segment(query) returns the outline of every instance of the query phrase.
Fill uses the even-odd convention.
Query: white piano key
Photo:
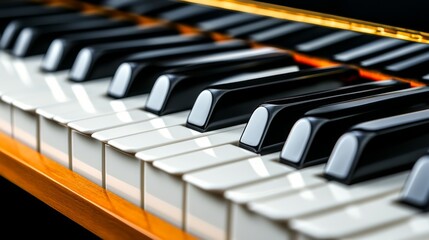
[[[189,173],[184,175],[183,179],[187,184],[186,189],[197,188],[194,190],[188,190],[186,197],[186,229],[193,234],[202,238],[219,239],[227,239],[229,211],[229,203],[221,194],[230,188],[259,181],[265,179],[275,177],[295,170],[290,167],[277,162],[279,153],[274,153],[267,155],[248,159],[199,171]],[[207,228],[217,230],[215,231],[206,231]],[[206,228],[199,228],[202,223]]]
[[[36,112],[39,116],[39,144],[41,153],[71,169],[72,169],[71,146],[70,142],[71,138],[70,129],[67,125],[69,122],[74,121],[81,120],[126,110],[136,109],[143,106],[147,97],[145,95],[118,100],[100,99],[93,100],[86,96],[78,99],[78,102],[72,102],[59,105],[38,108]]]
[[[152,158],[150,159],[137,159],[132,156],[118,151],[107,145],[106,150],[106,164],[107,168],[106,175],[106,179],[115,179],[115,182],[120,182],[123,184],[127,184],[128,175],[134,175],[134,179],[138,179],[145,184],[141,191],[145,191],[141,193],[144,197],[142,205],[147,209],[151,209],[150,202],[151,204],[150,198],[146,200],[146,192],[148,184],[146,183],[146,179],[150,178],[152,171],[148,170],[148,168],[153,168],[151,163],[157,159]],[[245,126],[239,126],[226,132],[223,132],[195,139],[163,146],[158,148],[158,150],[163,151],[163,158],[168,157],[172,157],[176,155],[199,150],[210,147],[211,143],[216,143],[216,141],[222,140],[228,143],[231,142],[238,142],[239,137],[244,127]],[[115,188],[115,185],[109,181],[106,188],[116,192],[125,198],[132,197],[121,192],[121,188]],[[113,164],[115,166],[120,166],[121,170],[111,169],[108,167]],[[133,199],[136,203],[140,194],[136,194]],[[129,163],[126,165],[120,165],[121,160]],[[168,180],[169,176],[164,179],[160,179],[161,182]],[[165,212],[165,204],[160,209]],[[98,173],[101,172],[98,168],[94,168]],[[175,212],[169,208],[168,212]],[[175,192],[174,187],[170,193]],[[151,212],[157,212],[153,208]],[[157,203],[155,208],[160,207]],[[161,184],[157,181],[156,185]],[[143,153],[146,151],[142,151],[138,153]],[[95,161],[89,159],[86,161]],[[150,153],[152,149],[148,149]],[[197,144],[192,144],[193,141]],[[142,155],[147,156],[147,153]],[[181,152],[179,154],[176,150]],[[134,185],[131,182],[130,185]],[[134,183],[136,186],[138,183]],[[180,211],[180,217],[182,214]],[[94,143],[91,147],[93,148]]]
[[[122,151],[134,154],[140,151],[164,145],[187,140],[205,136],[229,130],[232,128],[228,128],[212,131],[202,133],[180,125],[176,125],[178,126],[173,126],[142,133],[138,133],[133,135],[115,139],[113,139],[107,142],[110,145]]]
[[[317,165],[288,173],[282,176],[262,181],[249,185],[235,187],[224,192],[224,197],[234,203],[245,204],[249,202],[281,194],[288,194],[305,188],[309,188],[327,183],[327,179],[317,176],[323,173],[323,165]]]
[[[245,159],[257,156],[257,155],[233,145],[229,144],[197,151],[191,152],[154,161],[153,165],[149,164],[145,164],[144,175],[144,203],[145,209],[164,219],[166,219],[171,222],[176,226],[183,227],[185,213],[183,207],[185,203],[185,184],[182,179],[182,175],[192,171],[198,170]]]
[[[71,169],[76,172],[97,184],[105,188],[105,176],[104,172],[105,160],[104,156],[105,144],[108,140],[115,138],[104,138],[101,140],[93,137],[92,135],[96,135],[97,133],[108,132],[110,133],[115,131],[119,134],[115,137],[125,136],[136,133],[151,131],[172,124],[174,125],[186,122],[185,112],[180,112],[182,113],[172,114],[167,116],[151,118],[151,114],[147,115],[148,119],[127,125],[118,127],[112,127],[90,135],[88,131],[84,133],[72,129],[71,134]],[[105,128],[110,122],[103,120],[104,118],[111,119],[113,115],[121,113],[145,112],[141,110],[132,110],[131,111],[119,112],[101,117],[95,118],[99,122],[101,119]],[[92,123],[92,118],[90,119],[78,121],[80,123]],[[141,117],[141,113],[133,116]],[[129,132],[125,130],[129,128]]]
[[[325,184],[327,181],[319,176],[323,171],[323,166],[319,165],[291,172],[278,177],[230,189],[224,192],[224,197],[230,201],[229,232],[229,239],[248,239],[252,238],[259,239],[263,238],[272,239],[283,239],[287,236],[292,234],[288,229],[286,224],[281,222],[275,223],[267,218],[248,210],[246,203],[260,199],[266,199],[281,194],[291,194],[302,189],[308,189]]]
[[[172,156],[172,154],[176,155],[217,146],[222,145],[228,144],[232,144],[236,145],[245,127],[238,127],[230,131],[222,132],[211,135],[200,137],[193,139],[171,144],[140,151],[136,153],[136,157],[146,162],[150,162]]]
[[[156,118],[146,121],[108,129],[96,132],[91,135],[94,138],[98,140],[106,143],[110,140],[127,136],[132,135],[139,133],[157,129],[169,127],[179,125],[185,125],[186,121],[189,111],[185,111],[177,113],[171,114]]]
[[[135,109],[133,110],[116,112],[111,114],[101,116],[92,118],[69,122],[68,125],[69,127],[81,133],[88,134],[92,134],[98,131],[133,123],[144,121],[155,118],[158,116],[140,109]]]
[[[55,106],[40,107],[35,112],[45,117],[50,118],[62,124],[67,124],[67,123],[93,117],[101,116],[103,114],[107,114],[122,111],[133,109],[144,108],[147,97],[146,94],[117,100],[106,97],[104,98],[91,98],[85,90],[77,84],[75,90],[78,102],[74,102],[70,104],[63,104]]]
[[[291,228],[307,236],[328,239],[340,239],[347,238],[352,235],[360,233],[379,227],[394,223],[395,222],[405,220],[417,214],[417,210],[401,205],[397,204],[395,200],[399,199],[398,195],[399,191],[397,191],[378,199],[354,204],[342,207],[330,212],[322,213],[318,215],[305,217],[292,220],[290,223]]]
[[[424,214],[419,214],[408,219],[391,225],[373,230],[368,232],[366,230],[364,233],[349,237],[349,239],[360,240],[372,240],[385,239],[394,240],[417,239],[429,239],[429,213],[422,213]]]
[[[284,237],[296,232],[291,230],[288,224],[295,219],[330,212],[345,206],[378,198],[382,198],[394,192],[399,191],[406,177],[407,173],[402,173],[396,175],[390,176],[370,182],[352,186],[336,185],[331,182],[327,183],[310,183],[309,187],[300,188],[279,194],[274,194],[268,197],[261,197],[256,196],[256,200],[250,200],[246,205],[238,204],[232,204],[233,221],[231,225],[231,233],[232,239],[246,239],[242,237],[249,236],[244,229],[251,229],[258,236],[269,236],[270,239],[284,239]],[[295,178],[294,184],[301,185],[305,185],[302,180],[297,182]],[[242,219],[249,216],[252,219]]]
[[[104,174],[106,190],[112,192],[135,205],[143,208],[142,194],[143,184],[141,180],[141,172],[143,172],[143,164],[138,160],[132,154],[121,152],[111,146],[105,145],[105,170]]]
[[[323,211],[340,207],[340,206],[367,199],[388,194],[395,191],[399,190],[402,186],[409,172],[401,173],[353,185],[345,185],[334,182],[332,182],[310,190],[304,189],[298,193],[291,195],[280,196],[272,199],[255,201],[248,204],[249,208],[254,211],[273,220],[286,221],[290,219],[312,214]]]
[[[52,106],[61,105],[65,103],[73,102],[77,101],[74,95],[70,93],[69,89],[66,85],[64,88],[53,91],[49,91],[44,89],[41,89],[33,94],[25,94],[26,91],[18,93],[14,92],[14,94],[10,93],[3,95],[2,100],[11,105],[11,126],[14,137],[35,149],[39,149],[39,141],[38,136],[39,128],[37,120],[38,116],[34,111],[39,107]],[[93,84],[89,86],[81,86],[93,96],[102,96],[102,92],[100,86],[107,86],[107,81],[101,81],[97,84]]]

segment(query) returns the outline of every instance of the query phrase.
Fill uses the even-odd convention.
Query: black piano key
[[[185,6],[186,4],[181,2],[175,1],[150,1],[142,3],[136,6],[130,7],[131,8],[126,11],[141,15],[150,16],[151,16],[155,17],[164,12],[172,10],[181,7]]]
[[[365,83],[342,87],[337,89],[329,90],[300,96],[266,102],[258,107],[253,113],[244,130],[239,142],[239,146],[253,152],[266,154],[271,152],[280,151],[294,123],[303,117],[304,113],[314,108],[325,105],[377,94],[406,88],[410,87],[411,84],[395,80],[385,80],[383,81],[373,81]]]
[[[373,56],[378,56],[381,54],[390,50],[400,48],[398,47],[404,46],[407,42],[403,40],[396,39],[390,38],[381,38],[371,42],[346,50],[342,52],[336,53],[333,57],[334,60],[346,63],[356,63],[365,58]]]
[[[406,181],[402,190],[399,202],[412,206],[424,211],[428,211],[429,209],[429,155],[427,151],[420,157],[414,165]]]
[[[285,21],[283,20],[271,18],[268,18],[254,22],[245,24],[235,27],[226,30],[226,34],[232,37],[239,38],[249,38],[249,36],[257,32],[275,27],[285,23]]]
[[[257,42],[268,44],[280,47],[297,51],[296,46],[301,43],[307,42],[316,38],[334,33],[339,32],[339,30],[330,28],[314,26],[309,24],[302,25],[294,23],[290,27],[280,26],[250,35],[249,38]]]
[[[138,6],[142,4],[146,4],[150,2],[149,0],[120,0],[118,1],[108,1],[103,4],[103,5],[116,10],[123,11],[129,11],[133,8]],[[158,1],[161,2],[165,2],[162,0]]]
[[[106,77],[113,76],[117,68],[128,56],[136,52],[151,50],[161,49],[170,47],[187,46],[195,44],[211,42],[212,40],[206,36],[198,35],[174,35],[172,36],[167,36],[151,38],[139,40],[124,41],[94,45],[84,48],[80,51],[74,62],[69,75],[69,79],[73,81],[79,82]]]
[[[142,39],[169,35],[178,34],[178,31],[172,28],[161,26],[144,27],[134,26],[128,26],[126,27],[95,31],[65,35],[60,38],[56,39],[52,42],[45,55],[41,66],[42,70],[49,72],[57,71],[71,68],[75,59],[82,48],[97,44],[121,41]]]
[[[210,32],[225,32],[229,29],[241,25],[254,22],[263,19],[263,17],[256,15],[245,13],[232,13],[229,15],[220,17],[201,22],[196,25],[200,30]]]
[[[53,40],[67,34],[78,33],[107,29],[110,29],[134,25],[132,22],[103,18],[98,19],[93,19],[71,23],[62,24],[40,27],[31,27],[23,29],[19,35],[13,50],[13,55],[20,57],[25,57],[39,54],[43,54],[48,50],[49,46]]]
[[[191,60],[188,58],[204,57],[209,54],[220,53],[227,53],[234,50],[245,49],[250,47],[246,42],[239,40],[218,42],[198,44],[190,46],[180,47],[176,47],[160,50],[149,51],[130,55],[118,68],[109,86],[107,94],[114,98],[121,98],[133,96],[150,92],[156,79],[155,76],[163,69],[171,68],[173,64],[175,68],[182,66],[189,65],[190,61],[175,61],[177,59],[180,60]],[[201,59],[195,59],[195,62],[200,62]],[[164,61],[164,63],[159,63],[160,61]],[[175,63],[171,63],[173,60]]]
[[[375,119],[404,113],[428,106],[429,87],[421,87],[396,91],[344,102],[335,104],[331,104],[310,110],[299,120],[295,123],[287,138],[279,158],[281,162],[297,168],[301,168],[317,164],[326,162],[338,138],[352,126],[361,122],[368,121]]]
[[[308,54],[325,57],[329,58],[334,59],[335,54],[341,53],[348,50],[364,45],[379,39],[380,38],[372,35],[362,34],[356,32],[350,31],[338,31],[331,34],[325,35],[319,38],[313,39],[307,42],[301,43],[295,46],[295,50],[303,53]]]
[[[395,75],[404,77],[417,79],[421,78],[429,72],[427,68],[429,61],[429,52],[427,51],[417,55],[413,55],[407,59],[388,65],[385,69],[386,71]],[[423,78],[424,82],[427,83],[426,79]]]
[[[263,43],[267,44],[278,45],[282,44],[284,39],[289,38],[287,37],[296,35],[302,31],[313,28],[313,26],[309,24],[294,22],[284,21],[284,23],[280,25],[273,28],[266,29],[262,31],[249,35],[249,39],[259,43]]]
[[[252,79],[245,81],[235,82],[223,84],[215,84],[202,91],[195,102],[187,121],[187,126],[201,132],[208,131],[244,123],[248,121],[253,111],[262,103],[266,101],[294,96],[332,89],[351,84],[357,77],[357,73],[355,69],[347,67],[342,66],[338,67],[334,67],[315,69],[310,69],[267,77]]]
[[[0,8],[0,33],[2,33],[7,25],[12,21],[18,19],[23,19],[38,16],[43,16],[73,12],[74,10],[66,8],[57,7],[53,7],[41,5],[27,5],[25,6],[16,6]]]
[[[159,115],[163,115],[190,109],[198,95],[205,87],[221,79],[236,76],[239,74],[256,74],[261,71],[293,66],[297,70],[296,64],[292,56],[286,53],[277,52],[248,57],[243,57],[221,61],[190,65],[165,71],[156,81],[149,95],[145,108],[148,111]]]
[[[352,127],[339,138],[326,165],[324,172],[324,176],[328,179],[347,184],[351,184],[384,176],[411,169],[415,163],[428,149],[429,133],[429,109],[422,110],[369,121],[358,124]]]
[[[428,44],[415,43],[411,43],[397,49],[381,54],[362,60],[359,64],[360,65],[367,68],[379,68],[384,67],[393,63],[401,61],[412,56],[413,55],[417,55],[429,48]]]
[[[193,25],[198,23],[202,21],[223,16],[230,14],[230,12],[228,11],[206,6],[192,4],[185,6],[181,7],[168,11],[162,13],[158,15],[160,19],[176,23],[184,23]]]
[[[40,16],[19,20],[15,20],[9,23],[6,27],[2,35],[0,45],[2,49],[12,49],[17,38],[20,32],[25,28],[29,27],[54,25],[83,20],[100,18],[100,16],[95,15],[85,15],[78,12],[69,13],[59,14],[44,16]]]

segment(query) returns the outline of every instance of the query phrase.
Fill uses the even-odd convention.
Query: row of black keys
[[[207,35],[180,36],[175,29],[164,25],[138,28],[129,22],[111,20],[103,16],[87,15],[63,9],[56,9],[57,13],[52,16],[28,16],[23,19],[22,14],[6,17],[1,43],[4,50],[21,57],[45,53],[42,69],[46,71],[70,70],[70,79],[74,81],[85,81],[114,76],[108,92],[111,97],[122,98],[145,93],[150,93],[145,110],[161,115],[192,109],[186,126],[201,131],[208,131],[248,122],[240,141],[240,146],[262,154],[282,150],[281,162],[300,168],[328,162],[325,177],[348,184],[371,179],[411,168],[417,159],[426,152],[429,126],[428,98],[429,88],[411,88],[408,83],[391,80],[373,82],[360,78],[357,70],[343,66],[317,69],[298,65],[288,53],[274,49],[251,49],[248,42],[237,40],[215,42]],[[34,8],[48,9],[44,7],[17,3],[3,6],[2,10]],[[307,44],[308,50],[313,44]],[[62,19],[54,23],[54,19]]]
[[[147,0],[115,1],[96,1],[107,6],[134,13],[177,23],[184,23],[197,28],[204,32],[220,32],[234,38],[244,39],[292,50],[315,56],[319,56],[341,62],[356,64],[371,69],[375,69],[396,76],[419,80],[425,83],[429,78],[426,66],[429,62],[429,45],[384,38],[301,23],[292,22],[244,13],[240,13],[168,0],[151,1]],[[47,8],[24,2],[3,3],[0,13],[0,30],[4,29],[14,19],[18,18],[22,20],[10,26],[5,33],[8,37],[3,37],[2,42],[3,49],[13,49],[15,55],[24,57],[43,53],[48,47],[50,42],[55,39],[67,35],[92,31],[100,31],[99,37],[105,35],[103,40],[97,39],[93,36],[86,39],[75,39],[81,47],[83,43],[78,41],[87,41],[87,45],[109,42],[109,37],[113,40],[140,39],[139,33],[119,29],[128,26],[134,26],[134,21],[113,21],[103,14],[84,16],[75,10],[62,8]],[[11,45],[17,37],[17,33],[25,27],[30,28],[17,46]],[[54,67],[49,67],[45,70],[58,70],[70,67],[72,56],[68,60]],[[102,31],[104,29],[114,29],[118,27],[118,32]],[[136,48],[129,51],[140,51]],[[44,25],[44,30],[39,29]]]

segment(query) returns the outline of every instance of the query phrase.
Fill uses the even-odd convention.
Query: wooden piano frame
[[[180,240],[195,239],[194,237],[180,229],[132,204],[86,179],[4,134],[0,133],[0,175],[90,231],[102,238],[139,239],[159,239]],[[418,42],[429,43],[429,34],[387,26],[383,26],[342,18],[267,4],[244,0],[184,0],[184,1],[246,12],[250,12],[262,15],[332,27],[409,40]],[[312,60],[303,56],[296,56],[304,62]],[[60,0],[52,0],[46,2],[65,2]],[[320,65],[321,61],[317,63],[313,65]]]

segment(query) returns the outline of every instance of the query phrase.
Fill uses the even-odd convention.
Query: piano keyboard
[[[89,5],[77,4],[72,8],[42,5],[32,2],[8,2],[0,4],[1,53],[0,58],[0,130],[58,163],[109,191],[201,239],[429,239],[429,198],[427,141],[429,137],[429,92],[425,85],[429,77],[429,60],[428,45],[293,22],[172,1],[99,1],[106,8],[133,13],[153,20],[142,23],[137,18],[114,16],[107,11],[90,11]],[[300,53],[332,62],[332,66],[315,66],[299,60]],[[358,67],[397,77],[373,80],[362,75]]]

